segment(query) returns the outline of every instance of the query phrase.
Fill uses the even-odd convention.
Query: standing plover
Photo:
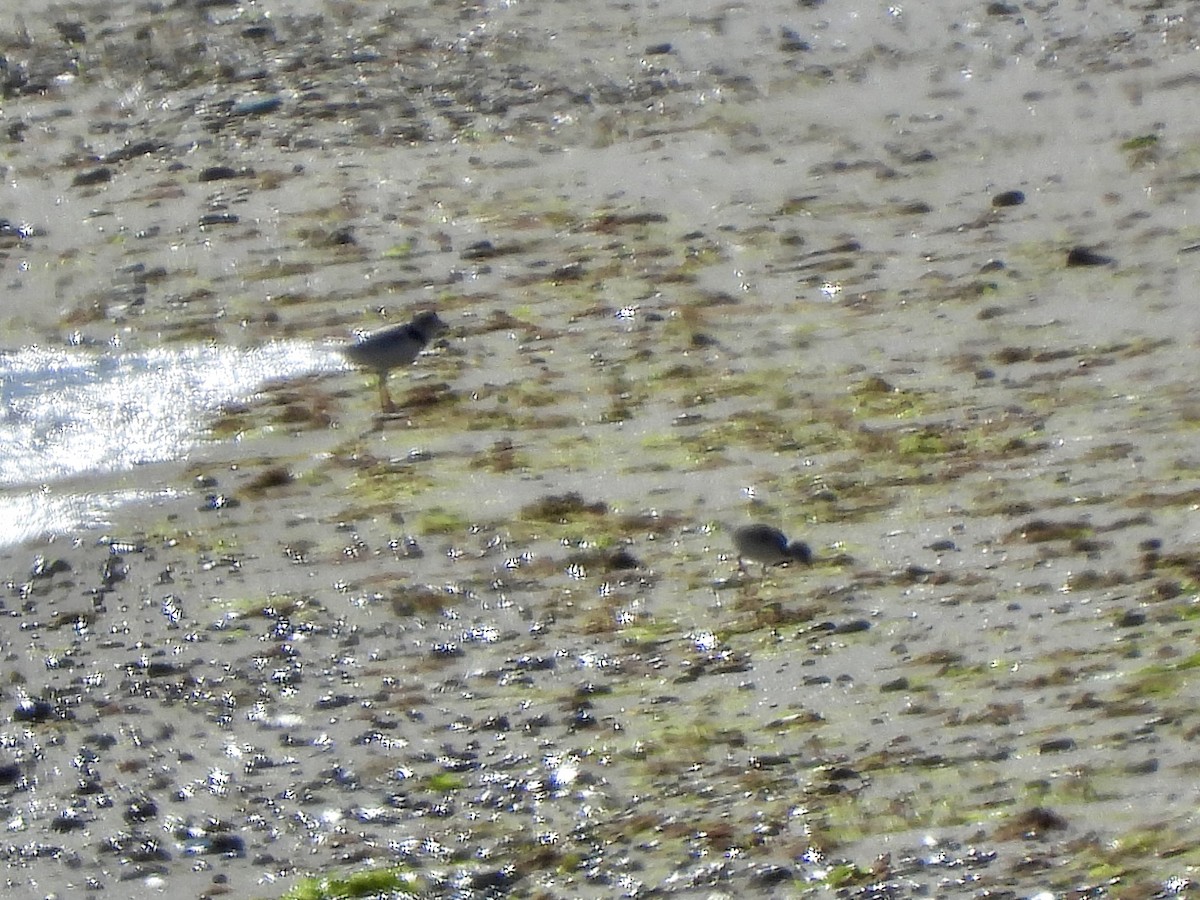
[[[343,349],[344,356],[353,364],[375,372],[378,376],[381,408],[384,413],[394,412],[395,408],[387,388],[387,378],[391,369],[408,365],[414,361],[430,340],[447,330],[447,326],[433,310],[418,313],[409,323],[386,328],[366,336]]]

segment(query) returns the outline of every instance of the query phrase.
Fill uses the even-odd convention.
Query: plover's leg
[[[391,413],[395,412],[395,407],[390,395],[387,384],[387,372],[382,372],[379,376],[379,389],[380,395],[381,411],[385,413]]]

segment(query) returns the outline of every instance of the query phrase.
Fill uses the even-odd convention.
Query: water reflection
[[[180,458],[198,441],[208,420],[221,405],[251,397],[267,382],[345,367],[337,351],[303,342],[276,342],[252,349],[200,346],[156,350],[145,354],[92,353],[82,350],[28,348],[0,356],[0,545],[9,545],[48,532],[102,523],[115,506],[161,494],[162,490],[95,490],[86,477],[124,472],[144,464]]]

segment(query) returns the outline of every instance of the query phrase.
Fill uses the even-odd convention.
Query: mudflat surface
[[[380,418],[371,377],[342,371],[283,380],[217,416],[190,458],[105,475],[104,489],[155,486],[177,498],[115,510],[109,530],[51,535],[5,551],[0,795],[7,883],[13,896],[280,896],[307,874],[343,878],[371,867],[404,867],[421,897],[756,896],[1186,896],[1200,857],[1196,780],[1200,464],[1195,366],[1200,134],[1193,115],[1200,22],[1192,4],[808,3],[759,4],[35,4],[3,18],[2,267],[6,342],[111,353],[212,344],[249,351],[277,339],[327,343],[434,306],[453,328],[391,386],[405,414]],[[737,575],[728,532],[759,519],[812,543],[814,567]]]

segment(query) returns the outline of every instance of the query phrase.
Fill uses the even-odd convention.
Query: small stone
[[[130,824],[141,824],[157,817],[158,813],[158,806],[151,798],[143,796],[132,799],[126,806],[124,814],[125,821]]]
[[[857,619],[836,625],[833,630],[833,634],[844,635],[862,632],[869,630],[871,626],[870,622],[864,619]]]
[[[1113,258],[1095,252],[1085,247],[1073,247],[1067,254],[1067,267],[1091,267],[1108,265],[1114,262]]]
[[[102,166],[79,173],[72,179],[72,185],[77,187],[98,185],[111,181],[113,174],[112,169]]]
[[[236,116],[245,116],[260,115],[272,112],[280,108],[283,102],[282,98],[275,96],[256,98],[250,98],[239,101],[232,106],[230,114]]]
[[[1039,745],[1038,752],[1043,755],[1052,753],[1067,752],[1076,748],[1076,742],[1070,738],[1059,738],[1046,741]]]
[[[1025,201],[1025,196],[1023,192],[1018,190],[1012,190],[999,193],[992,198],[992,206],[996,208],[1012,207],[1022,205]]]
[[[72,571],[71,565],[60,557],[48,562],[43,555],[38,555],[35,559],[31,571],[31,578],[36,579],[48,579],[57,574]]]
[[[212,213],[201,216],[198,223],[200,228],[207,228],[220,225],[231,225],[239,223],[239,218],[236,214],[228,213]]]
[[[50,719],[55,713],[54,707],[49,703],[43,700],[32,698],[23,698],[17,705],[12,716],[14,722],[22,722],[39,723]]]
[[[758,867],[750,876],[749,885],[756,887],[771,887],[783,884],[789,884],[797,878],[798,874],[789,868],[771,864]]]
[[[1132,775],[1143,775],[1152,774],[1158,771],[1159,767],[1159,759],[1152,757],[1143,761],[1129,764],[1125,768],[1126,773]]]
[[[630,553],[626,549],[622,548],[609,556],[606,562],[606,567],[608,571],[625,571],[638,569],[641,565],[640,561]]]
[[[245,844],[243,839],[237,835],[225,834],[217,834],[210,839],[208,845],[208,853],[231,857],[243,858],[245,854]]]
[[[231,179],[237,177],[237,170],[230,166],[217,165],[204,168],[199,174],[198,179],[201,183],[220,180]]]
[[[789,53],[806,52],[811,49],[810,43],[802,38],[795,30],[783,26],[780,30],[780,42],[779,47],[781,51]]]

